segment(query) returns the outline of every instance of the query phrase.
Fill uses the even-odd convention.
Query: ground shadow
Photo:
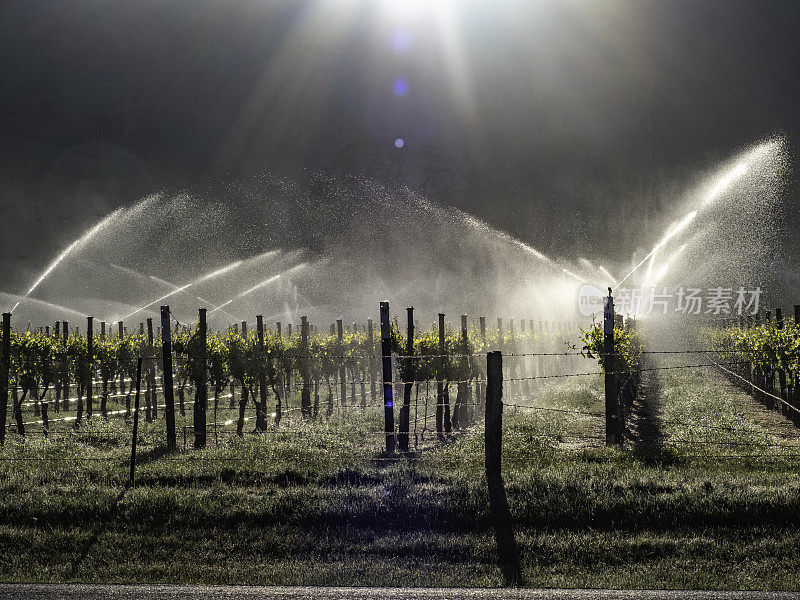
[[[666,465],[676,463],[677,457],[673,449],[665,445],[666,435],[662,427],[660,408],[660,401],[662,393],[662,385],[657,371],[653,370],[643,371],[641,380],[636,397],[629,409],[630,418],[626,426],[626,437],[632,442],[633,450],[633,457],[649,465]]]
[[[106,530],[110,524],[116,517],[119,505],[129,488],[127,486],[121,489],[114,501],[112,510],[107,519],[99,520],[95,525],[89,538],[78,556],[72,564],[69,574],[66,579],[68,581],[74,581],[82,564],[84,563],[90,551],[96,544],[100,537]]]
[[[177,449],[171,449],[166,446],[156,446],[158,447],[151,448],[145,451],[136,453],[136,467],[154,462],[168,455],[177,453]]]
[[[492,477],[488,482],[488,486],[492,523],[499,555],[500,566],[506,586],[521,587],[523,583],[518,547],[514,535],[511,514],[502,477]]]

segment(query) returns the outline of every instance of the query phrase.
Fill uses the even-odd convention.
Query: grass
[[[126,489],[130,428],[120,420],[95,423],[76,432],[21,440],[13,433],[0,455],[0,580],[6,581],[183,582],[336,585],[502,585],[483,474],[483,443],[480,425],[438,445],[429,433],[418,441],[416,460],[383,461],[380,411],[349,410],[324,424],[293,422],[280,429],[239,439],[228,433],[206,449],[163,456],[157,451],[164,423],[142,423],[142,452],[135,488]],[[508,385],[507,403],[538,408],[506,407],[504,417],[504,477],[526,585],[554,587],[621,587],[798,589],[800,492],[795,430],[709,370],[672,370],[650,379],[632,417],[631,443],[620,450],[602,446],[602,382],[592,377],[533,390]]]

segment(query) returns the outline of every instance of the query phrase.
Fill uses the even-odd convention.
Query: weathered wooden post
[[[301,360],[300,364],[301,368],[302,383],[301,396],[301,412],[304,417],[308,419],[312,418],[311,393],[310,382],[311,372],[310,368],[308,339],[309,331],[307,316],[301,316]]]
[[[70,390],[69,377],[69,366],[67,365],[62,372],[63,382],[62,386],[63,388],[62,407],[64,411],[69,410],[69,394]],[[63,321],[62,339],[65,346],[67,345],[69,336],[69,325],[68,321]]]
[[[407,307],[407,325],[406,356],[404,368],[405,381],[403,392],[403,403],[399,415],[399,428],[398,441],[400,452],[408,452],[409,446],[410,408],[411,395],[414,377],[414,330],[413,307]]]
[[[149,360],[147,372],[148,382],[147,387],[148,387],[152,418],[156,419],[158,414],[157,405],[157,398],[155,372],[155,355],[154,338],[153,319],[149,316],[147,320],[148,346]]]
[[[369,318],[367,322],[368,334],[368,342],[370,354],[369,361],[370,389],[370,394],[371,400],[374,404],[377,398],[376,382],[375,349],[374,341],[373,320]],[[331,333],[333,334],[333,329]]]
[[[472,409],[469,394],[470,389],[468,381],[466,379],[469,373],[469,348],[467,324],[467,314],[461,315],[461,356],[460,360],[464,378],[457,383],[458,388],[456,402],[454,410],[453,425],[459,427],[463,427],[471,421],[471,415]]]
[[[482,349],[486,350],[486,320],[485,316],[480,316],[479,318],[480,338],[481,336]]]
[[[786,403],[788,399],[787,388],[787,383],[786,372],[782,369],[778,369],[778,375],[780,390],[780,396],[783,401],[780,408],[782,413],[787,414]],[[782,330],[784,326],[782,311],[781,307],[776,307],[775,311],[776,323],[777,330]],[[783,357],[785,361],[785,353]]]
[[[500,566],[506,585],[516,587],[523,585],[522,572],[512,524],[512,518],[502,479],[501,467],[502,435],[502,355],[498,350],[487,354],[487,370],[488,374],[485,419],[485,464],[491,516],[496,540]]]
[[[55,400],[54,407],[56,412],[59,412],[61,407],[61,397],[63,382],[61,370],[61,366],[58,366],[58,372],[56,375],[54,384],[55,396]],[[54,342],[59,343],[61,338],[60,329],[60,321],[54,321]],[[1,357],[1,350],[0,355]]]
[[[258,371],[259,381],[259,399],[257,404],[256,427],[256,431],[266,431],[267,427],[266,416],[267,394],[267,387],[264,363],[267,359],[265,347],[265,343],[263,319],[263,315],[257,315],[257,328],[259,359],[259,367]],[[281,410],[279,405],[277,410],[276,419],[277,424]]]
[[[87,364],[88,374],[86,386],[86,415],[87,421],[92,419],[93,405],[93,370],[92,366],[94,349],[93,344],[93,316],[87,316]]]
[[[391,343],[390,321],[389,314],[389,302],[380,302],[381,335],[382,372],[383,384],[384,408],[384,428],[386,439],[386,453],[393,453],[395,449],[394,424],[393,397],[392,370]],[[341,320],[337,321],[339,328],[341,327]]]
[[[792,374],[792,394],[791,394],[793,406],[798,409],[800,409],[800,382],[796,374]],[[794,323],[795,329],[800,328],[800,304],[796,304],[794,307]]]
[[[3,313],[2,318],[2,346],[0,346],[1,355],[0,370],[0,445],[4,445],[6,429],[8,397],[10,373],[10,357],[11,313]]]
[[[610,445],[623,443],[620,431],[618,401],[615,377],[615,368],[616,362],[614,336],[614,327],[615,321],[614,306],[611,288],[608,288],[609,294],[605,299],[604,314],[604,332],[603,365],[605,373],[605,410],[606,432],[606,443]]]
[[[337,355],[338,354],[337,360],[340,362],[339,371],[340,399],[340,406],[346,406],[346,371],[344,359],[343,332],[343,323],[342,319],[337,319],[336,321],[338,345]]]
[[[501,482],[502,423],[502,402],[503,388],[502,365],[502,353],[498,351],[487,352],[487,378],[485,412],[485,464],[487,481],[491,483]]]
[[[207,335],[206,308],[199,308],[198,342],[199,348],[197,359],[198,365],[198,378],[193,413],[194,439],[194,447],[199,449],[206,447],[206,420],[207,398]]]
[[[765,399],[770,407],[773,409],[779,409],[778,402],[773,397],[775,390],[774,380],[775,378],[775,370],[769,365],[765,370],[765,376],[764,387],[768,394]],[[770,310],[765,310],[765,324],[768,328],[772,325],[771,312]],[[764,347],[770,351],[774,349],[768,344]]]
[[[176,450],[175,411],[174,400],[171,334],[170,311],[168,304],[161,307],[161,327],[163,372],[162,379],[165,402],[165,414],[167,445],[169,451]]]
[[[437,438],[440,442],[444,439],[443,430],[444,432],[443,423],[444,416],[443,399],[443,360],[444,336],[443,328],[444,318],[444,314],[439,314],[439,332],[438,355],[435,362],[436,366],[436,401],[435,423]]]
[[[133,487],[135,478],[135,471],[136,455],[138,428],[140,392],[142,363],[142,358],[140,355],[137,360],[137,365],[136,388],[134,406],[134,418],[132,438],[131,460],[130,469],[129,485]]]
[[[106,323],[105,321],[101,321],[100,338],[102,340],[104,340],[106,336]]]
[[[117,325],[118,325],[118,338],[122,339],[124,336],[124,325],[123,321],[119,321]]]
[[[247,339],[248,333],[247,320],[243,320],[241,323],[241,332],[243,337]]]
[[[452,428],[450,416],[449,395],[448,385],[444,383],[447,378],[445,363],[445,314],[439,312],[438,317],[438,354],[437,363],[438,367],[437,372],[437,397],[436,422],[437,438],[443,440],[443,433],[450,433]]]

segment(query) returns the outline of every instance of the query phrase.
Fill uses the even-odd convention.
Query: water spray
[[[11,310],[12,314],[22,301],[27,299],[30,295],[48,276],[59,264],[77,248],[85,244],[109,223],[115,219],[122,211],[122,209],[117,209],[111,213],[73,242],[55,258],[41,274],[31,287],[17,302]]]
[[[184,291],[191,287],[228,273],[241,265],[244,261],[238,260],[223,267],[215,270],[198,278],[193,281],[170,292],[140,307],[131,313],[118,320],[125,320],[141,311],[146,309],[167,298]]]
[[[211,314],[229,305],[233,302],[247,295],[276,281],[285,275],[291,272],[305,267],[308,264],[304,262],[287,269],[278,274],[274,275],[233,297],[218,306],[207,314]]]
[[[618,285],[618,283],[614,277],[612,275],[606,268],[601,265],[597,268],[601,271],[609,278],[614,285],[614,286]]]
[[[661,280],[668,270],[675,262],[679,256],[685,249],[688,244],[684,244],[676,250],[669,258],[665,264],[661,266],[661,267],[652,280],[652,284],[656,284]]]
[[[85,319],[85,313],[69,308],[65,306],[56,304],[33,298],[26,298],[22,296],[8,294],[4,294],[18,300],[18,304],[24,299],[28,302],[36,305],[40,305],[54,311],[70,313]]]
[[[161,285],[169,288],[176,293],[180,290],[180,286],[174,283],[165,280],[153,275],[148,275],[130,268],[121,266],[110,262],[110,266],[127,273],[132,276],[142,279],[154,282]],[[192,297],[216,309],[217,308],[214,304],[195,294],[192,294]],[[229,316],[236,321],[236,317],[227,311],[223,311]]]
[[[681,221],[669,230],[662,240],[627,275],[614,286],[614,290],[626,280],[647,261],[652,258],[673,237],[688,226],[697,215],[699,210],[709,205],[735,182],[745,175],[756,161],[761,159],[780,145],[780,141],[772,140],[760,144],[748,152],[728,170],[716,179],[713,186],[700,203],[700,208],[691,212]],[[645,282],[648,278],[653,264],[652,259]]]
[[[562,267],[554,260],[538,250],[507,233],[494,229],[484,222],[464,212],[457,209],[453,209],[456,213],[470,225],[476,229],[482,230],[491,234],[535,257],[554,269],[559,270],[568,276],[580,282],[586,281],[574,273]]]

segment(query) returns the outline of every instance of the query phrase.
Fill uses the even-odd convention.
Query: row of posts
[[[412,392],[414,327],[413,308],[407,308],[408,323],[405,371],[407,375],[403,388],[404,400],[399,416],[399,433],[395,441],[394,406],[392,372],[391,331],[388,302],[380,302],[381,347],[386,447],[387,452],[394,452],[398,444],[401,451],[409,451],[410,397]],[[166,305],[161,307],[161,324],[164,396],[167,448],[173,451],[176,447],[174,392],[170,308]],[[206,446],[207,376],[205,370],[200,368],[193,413],[194,445],[199,448]],[[6,312],[3,316],[2,365],[0,377],[0,423],[5,423],[8,399],[8,386],[10,370],[10,344],[11,314]],[[443,380],[439,378],[437,389],[436,425],[438,435],[451,431],[450,402],[443,402]],[[266,374],[262,367],[259,372],[259,399],[256,403],[256,429],[266,429]],[[199,309],[198,342],[200,364],[207,363],[206,348],[207,330],[206,309]],[[310,413],[310,371],[308,361],[302,361],[302,373],[301,408],[304,414]],[[94,333],[93,316],[87,318],[87,362],[91,364],[94,353]],[[440,373],[444,357],[445,341],[444,314],[439,314],[439,351]],[[260,353],[265,353],[263,316],[257,315],[257,342]],[[92,370],[88,369],[84,384],[87,391],[87,414],[92,412]],[[301,348],[308,352],[309,325],[305,315],[301,320]],[[154,388],[155,376],[154,367],[155,357],[150,356],[145,375]],[[134,426],[138,426],[139,373],[137,377],[137,392],[134,411]],[[149,347],[154,348],[152,319],[147,319]],[[466,315],[461,315],[462,336],[466,336]],[[5,426],[0,428],[0,443],[4,442]],[[345,373],[340,373],[341,386],[345,387]],[[337,326],[341,337],[341,320]],[[64,323],[64,335],[69,331]]]
[[[796,423],[800,423],[800,384],[796,374],[787,372],[779,367],[773,369],[762,366],[752,357],[740,365],[733,364],[729,367],[735,371],[739,371],[741,376],[756,386],[753,391],[756,398],[770,408],[779,410]],[[761,312],[756,314],[734,318],[723,321],[722,325],[737,326],[742,329],[757,327],[761,324]],[[781,307],[776,307],[774,311],[774,324],[776,329],[784,330],[784,316]],[[794,326],[800,326],[800,305],[794,305]],[[765,325],[772,325],[772,311],[767,310],[763,312]],[[777,371],[779,390],[775,390],[775,375]],[[765,352],[778,350],[765,347]]]
[[[395,437],[391,350],[391,332],[388,302],[380,302],[381,347],[386,443],[387,452],[394,452],[397,443],[401,451],[407,451],[409,443],[410,400],[413,379],[413,346],[415,330],[413,308],[407,308],[407,324],[404,395],[399,415],[399,435]],[[170,308],[166,305],[161,307],[161,324],[163,372],[163,386],[168,450],[176,447]],[[619,443],[621,439],[621,424],[618,415],[618,405],[613,368],[606,368],[606,427],[608,443]],[[206,417],[207,393],[205,369],[200,369],[193,419],[196,447],[204,447],[206,443]],[[3,321],[2,361],[0,411],[0,423],[5,423],[10,365],[10,313],[4,313]],[[439,434],[451,430],[450,403],[442,401],[444,381],[440,377],[437,386],[436,428]],[[613,364],[614,343],[613,334],[614,314],[613,299],[609,293],[604,315],[605,353],[609,355],[607,365]],[[259,374],[259,400],[256,404],[257,412],[257,425],[266,425],[266,375],[262,368]],[[205,365],[207,329],[206,309],[200,309],[198,330],[199,362]],[[302,370],[304,384],[301,393],[301,406],[305,414],[310,411],[310,376],[308,363],[304,360]],[[439,351],[440,373],[444,359],[445,339],[444,314],[439,313]],[[93,317],[87,317],[87,358],[90,363],[94,354],[93,333]],[[304,351],[308,349],[309,324],[306,317],[301,318],[301,344]],[[258,348],[261,352],[265,352],[263,316],[257,315]],[[147,376],[151,383],[154,379],[153,356],[147,370]],[[152,320],[148,318],[148,337],[152,349],[153,335]],[[466,336],[466,315],[461,315],[462,336]],[[87,376],[86,389],[91,390],[91,369]],[[485,333],[485,319],[481,316],[481,334]],[[5,428],[0,426],[0,442],[4,440]],[[340,373],[341,384],[345,386],[345,375]],[[337,324],[341,335],[341,320]],[[91,404],[91,392],[87,403]],[[68,330],[65,322],[64,333]]]

